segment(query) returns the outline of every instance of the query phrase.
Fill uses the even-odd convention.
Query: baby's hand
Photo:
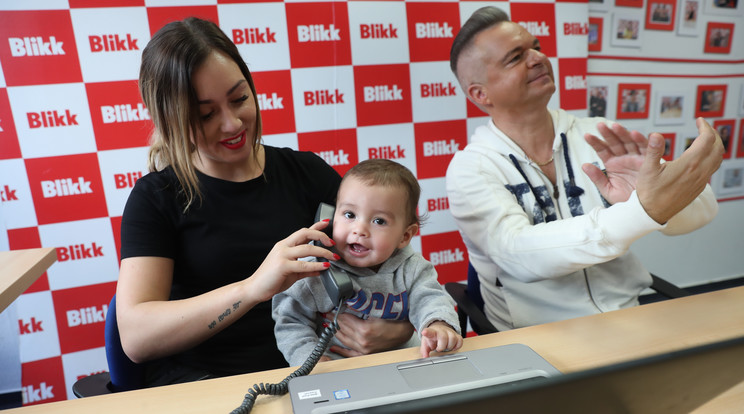
[[[445,323],[440,321],[436,321],[423,330],[421,334],[421,354],[423,358],[428,358],[431,351],[444,352],[457,350],[463,345],[463,337],[456,333],[452,327]]]

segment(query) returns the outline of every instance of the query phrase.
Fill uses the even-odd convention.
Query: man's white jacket
[[[476,129],[465,149],[455,154],[448,168],[446,182],[450,208],[469,253],[469,259],[478,273],[487,316],[499,331],[614,310],[637,305],[640,292],[651,285],[651,278],[636,256],[629,252],[630,244],[656,229],[667,235],[685,234],[703,226],[715,218],[718,208],[713,192],[709,186],[687,207],[662,226],[647,215],[634,191],[627,201],[609,205],[580,167],[586,162],[604,168],[599,156],[584,139],[585,132],[601,137],[596,127],[599,122],[610,122],[602,118],[578,118],[561,110],[551,110],[555,134],[553,149],[557,189],[537,165],[528,158],[519,146],[497,128],[492,121]]]

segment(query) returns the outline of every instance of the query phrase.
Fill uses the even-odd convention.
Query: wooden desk
[[[465,339],[463,350],[467,350],[512,343],[523,343],[531,347],[562,372],[572,372],[685,348],[744,335],[744,287],[740,287],[651,304],[629,309]],[[293,370],[288,368],[211,380],[59,402],[8,410],[4,414],[29,414],[43,412],[79,414],[84,413],[229,413],[240,404],[247,389],[257,382],[279,382]],[[417,347],[401,350],[319,364],[313,372],[326,372],[419,358]],[[740,413],[744,404],[744,382],[697,410],[694,414],[711,413]],[[290,398],[286,395],[280,397],[260,396],[252,412],[258,414],[291,412]]]
[[[4,251],[0,252],[0,313],[8,306],[41,276],[57,259],[55,248],[36,248],[30,249]]]

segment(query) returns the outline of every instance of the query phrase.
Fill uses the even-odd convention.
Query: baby
[[[420,194],[420,186],[411,172],[400,164],[384,159],[373,159],[361,162],[346,173],[339,188],[333,224],[333,237],[340,260],[332,263],[348,273],[353,283],[355,295],[346,302],[346,311],[362,318],[371,317],[398,320],[409,320],[420,334],[420,348],[422,357],[428,357],[431,351],[449,351],[459,349],[463,342],[453,301],[438,282],[435,268],[409,245],[412,238],[419,230],[420,220],[416,211]],[[273,297],[273,314],[277,343],[286,360],[293,366],[300,365],[307,359],[318,340],[324,321],[323,314],[333,310],[337,304],[331,302],[319,277],[308,277],[297,282],[289,289]],[[320,361],[341,357],[327,351]],[[419,342],[415,335],[404,347],[413,346]],[[344,346],[334,339],[333,345]]]

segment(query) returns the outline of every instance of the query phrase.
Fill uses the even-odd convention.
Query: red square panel
[[[89,83],[85,85],[88,98],[95,138],[98,150],[106,150],[147,146],[150,135],[154,127],[151,120],[148,109],[143,104],[139,93],[137,81],[130,81]]]
[[[148,7],[147,11],[150,29],[151,34],[155,34],[158,30],[168,23],[175,21],[182,20],[188,17],[197,17],[211,21],[219,25],[218,15],[216,6],[180,6],[178,7]]]
[[[354,75],[357,117],[357,126],[363,126],[411,122],[412,117],[410,77],[408,64],[400,64],[398,65],[367,65],[354,67]]]
[[[21,158],[21,151],[11,110],[6,88],[0,88],[0,160],[4,159]]]
[[[33,11],[3,11],[0,27],[0,57],[6,82],[10,86],[81,82],[82,78],[74,34],[69,10],[37,10]]]
[[[27,159],[25,162],[30,186],[39,224],[46,224],[87,219],[108,216],[107,207],[97,158],[95,153],[54,157]]]
[[[68,399],[66,389],[61,357],[51,358],[28,362],[22,364],[22,394],[24,406],[35,405],[57,401],[63,401]]]
[[[347,65],[351,64],[351,50],[349,34],[349,23],[347,6],[346,2],[334,2],[324,3],[286,3],[287,24],[290,52],[291,68]]]
[[[421,236],[422,253],[425,258],[434,264],[439,276],[439,283],[444,284],[450,282],[455,282],[464,280],[467,276],[468,258],[467,250],[462,239],[457,231],[453,232]]]
[[[322,158],[342,176],[352,167],[358,163],[357,137],[355,129],[346,129],[342,130],[310,132],[298,134],[298,149],[301,151],[312,151]]]
[[[435,5],[430,3],[406,3],[406,10],[408,22],[408,34],[410,57],[411,62],[440,61],[448,61],[450,49],[455,36],[460,29],[459,7],[457,3],[439,3]]]
[[[59,336],[61,353],[65,354],[93,348],[105,346],[104,334],[105,320],[110,300],[116,290],[116,282],[99,284],[53,291],[52,293]]]

